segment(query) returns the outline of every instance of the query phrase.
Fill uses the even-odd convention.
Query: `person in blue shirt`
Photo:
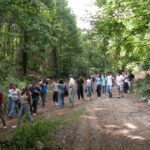
[[[46,98],[47,89],[48,89],[46,80],[44,79],[42,79],[42,81],[40,83],[41,96],[42,104],[42,108],[45,108]]]
[[[103,95],[106,96],[106,75],[104,73],[101,78],[102,78],[102,85]]]
[[[101,75],[99,73],[97,77],[96,76],[96,80],[97,90],[96,88],[98,99],[100,99],[101,95],[101,81],[102,83],[101,79]]]

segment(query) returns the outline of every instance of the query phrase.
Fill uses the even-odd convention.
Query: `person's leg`
[[[104,87],[104,93],[106,97],[106,84]]]
[[[11,110],[12,102],[12,98],[10,96],[8,99],[8,112],[7,114],[8,116]]]
[[[28,118],[29,122],[32,122],[33,119],[32,118],[30,110],[30,106],[27,104],[25,109],[25,113],[27,113]]]
[[[112,98],[112,88],[113,88],[111,84],[110,86],[110,98]]]
[[[46,99],[46,92],[43,93],[42,102],[43,102],[42,105],[43,109],[45,107]]]
[[[81,96],[83,100],[84,98],[83,86],[80,90]]]
[[[3,125],[3,127],[7,126],[6,123],[4,115],[4,113],[2,105],[0,105],[0,117],[2,121]]]
[[[118,94],[118,98],[120,98],[120,85],[117,85]]]
[[[62,98],[62,107],[63,109],[65,104],[64,103],[64,95]]]
[[[9,114],[8,113],[8,117],[12,118],[14,114],[15,110],[16,102],[14,101],[12,101],[11,108],[11,110]]]
[[[21,106],[18,117],[18,126],[19,126],[23,117],[25,112],[25,108],[24,105],[21,105]]]
[[[97,85],[97,93],[98,99],[100,96],[100,87],[101,86]]]
[[[77,90],[78,100],[80,100],[80,89],[78,88]]]

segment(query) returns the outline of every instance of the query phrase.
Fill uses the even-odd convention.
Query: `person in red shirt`
[[[3,104],[3,94],[0,90],[0,118],[2,121],[3,125],[3,129],[6,129],[7,127],[4,115]]]

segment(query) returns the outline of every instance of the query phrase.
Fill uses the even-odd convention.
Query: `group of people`
[[[133,88],[134,76],[131,72],[129,74],[120,72],[115,76],[110,72],[106,75],[104,74],[100,74],[89,76],[84,80],[81,75],[76,81],[71,74],[70,76],[69,74],[69,83],[64,83],[63,79],[58,80],[54,80],[54,82],[49,87],[51,87],[53,92],[53,99],[54,105],[61,109],[64,108],[65,104],[64,98],[68,96],[71,107],[75,106],[74,105],[76,92],[78,101],[82,98],[83,100],[87,99],[88,100],[92,99],[93,94],[95,90],[98,98],[99,100],[103,93],[103,96],[107,96],[107,92],[110,99],[113,95],[113,90],[114,85],[116,85],[118,90],[118,98],[125,96],[122,94],[130,92],[129,93],[133,92]],[[43,108],[45,108],[46,104],[46,94],[48,89],[48,83],[46,79],[43,79],[39,82],[32,82],[31,85],[27,85],[21,90],[20,91],[16,84],[10,84],[9,90],[8,93],[8,104],[7,115],[9,119],[13,118],[13,117],[16,111],[18,114],[18,124],[19,126],[25,113],[27,114],[28,118],[29,121],[32,122],[32,115],[36,115],[39,98],[41,97],[42,107]],[[7,128],[5,117],[2,105],[3,103],[3,94],[0,90],[0,117],[2,121],[4,130],[6,128]],[[85,97],[86,94],[86,99]]]
[[[32,82],[31,85],[27,85],[21,90],[18,88],[16,84],[11,83],[9,87],[8,94],[8,99],[7,112],[7,116],[10,120],[11,119],[13,118],[15,113],[18,113],[18,126],[19,126],[21,122],[24,115],[25,114],[27,114],[28,118],[29,121],[32,122],[32,115],[36,115],[37,111],[37,107],[39,98],[41,97],[42,105],[43,108],[45,108],[46,97],[46,93],[48,88],[48,83],[46,79],[42,79],[39,83],[35,81]],[[0,117],[2,121],[4,130],[7,127],[5,119],[5,115],[3,107],[3,103],[4,97],[2,91],[0,91]]]

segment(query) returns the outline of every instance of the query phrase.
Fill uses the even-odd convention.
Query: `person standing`
[[[20,98],[20,90],[18,89],[16,84],[14,84],[13,87],[11,94],[12,92],[12,99],[11,110],[9,114],[8,115],[9,118],[11,119],[13,116],[15,112],[15,110],[16,108],[18,112],[18,105]]]
[[[106,96],[106,77],[104,73],[102,76],[102,84],[103,96]]]
[[[129,81],[127,73],[125,73],[124,76],[124,93],[128,93],[129,85]]]
[[[33,110],[32,111],[33,115],[36,115],[37,111],[37,106],[39,98],[40,93],[40,89],[38,85],[37,86],[37,82],[33,81],[35,82],[32,82],[32,87],[31,85],[30,90],[32,97],[32,101],[33,99],[32,104]]]
[[[118,98],[119,98],[123,97],[121,98],[125,97],[123,95],[123,90],[124,78],[121,72],[119,72],[116,78],[116,82],[118,91]]]
[[[40,83],[41,99],[42,101],[42,108],[45,108],[46,98],[47,89],[48,89],[47,85],[45,80],[43,79]]]
[[[8,95],[8,111],[7,115],[10,113],[12,104],[12,93],[13,85],[12,82],[9,86]]]
[[[64,101],[65,91],[67,88],[62,79],[59,80],[58,89],[58,97],[59,105],[60,109],[64,108]]]
[[[83,90],[83,86],[84,80],[83,82],[82,75],[77,81],[77,88],[78,100],[80,100],[80,95],[82,98],[83,100],[84,98]]]
[[[134,74],[130,71],[128,78],[129,80],[129,90],[130,94],[133,93],[133,89],[134,79],[135,78]]]
[[[18,126],[19,126],[24,115],[25,114],[27,114],[29,122],[32,122],[32,118],[30,110],[31,99],[32,100],[30,91],[28,86],[26,86],[22,91],[20,98],[21,106],[18,117]]]
[[[92,81],[90,75],[87,79],[86,84],[86,88],[87,96],[87,100],[90,100],[92,96]]]
[[[56,78],[55,80],[52,84],[53,94],[53,99],[54,105],[58,106],[58,84]]]
[[[109,72],[106,78],[107,84],[107,89],[109,97],[110,98],[112,98],[112,91],[113,81],[113,77],[111,73],[112,72]]]
[[[7,127],[5,118],[4,114],[3,105],[3,94],[1,90],[0,91],[0,118],[3,124],[3,129],[6,129]]]
[[[72,76],[73,75],[68,76],[70,77],[69,84],[69,100],[72,107],[74,106],[75,92],[74,94],[75,88],[75,81]]]
[[[101,95],[101,75],[99,73],[98,76],[96,78],[96,82],[97,88],[96,88],[98,99],[100,99]]]

